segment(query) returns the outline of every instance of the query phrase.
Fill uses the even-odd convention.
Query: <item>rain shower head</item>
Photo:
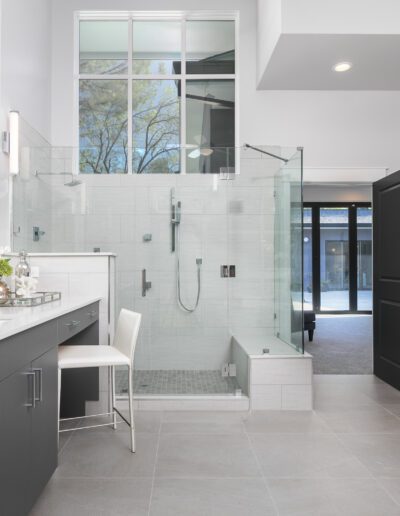
[[[64,183],[64,186],[71,187],[77,186],[82,184],[82,182],[80,180],[76,179],[72,179],[70,182]]]
[[[44,176],[62,176],[67,175],[71,176],[71,181],[64,183],[64,186],[72,187],[77,186],[82,184],[82,181],[79,180],[74,177],[74,174],[68,172],[56,173],[46,173],[35,171],[35,177]]]

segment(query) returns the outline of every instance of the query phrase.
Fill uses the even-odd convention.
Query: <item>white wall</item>
[[[392,172],[400,168],[400,152],[394,142],[400,141],[400,92],[290,91],[256,91],[256,0],[204,0],[201,4],[201,9],[238,9],[240,13],[240,71],[239,75],[240,93],[240,141],[256,144],[274,144],[286,146],[305,146],[305,167],[389,167]],[[72,126],[73,86],[73,10],[109,9],[110,5],[106,0],[73,0],[69,2],[53,0],[53,15],[52,64],[53,70],[52,93],[52,136],[54,145],[72,145],[74,138]],[[134,6],[127,0],[115,0],[112,5],[113,9],[166,9],[165,3],[161,0],[138,0]],[[168,9],[199,9],[199,0],[175,0],[168,3]],[[268,30],[268,25],[260,25],[260,30]]]
[[[50,129],[51,61],[50,56],[51,36],[50,25],[51,19],[50,0],[1,0],[1,18],[0,107],[0,129],[4,131],[7,127],[7,114],[10,109],[17,109],[26,120],[45,137],[50,138],[51,133]],[[9,193],[8,161],[3,153],[0,153],[0,245],[7,245],[9,237],[8,203]]]
[[[400,17],[400,3],[396,0],[279,0],[282,4],[282,26],[283,32],[296,34],[300,33],[329,34],[399,34],[400,28],[398,21]],[[261,0],[265,3],[275,3],[276,0]]]
[[[329,185],[325,186],[315,185],[305,185],[303,193],[303,198],[304,202],[372,202],[372,187],[366,186],[343,186]]]

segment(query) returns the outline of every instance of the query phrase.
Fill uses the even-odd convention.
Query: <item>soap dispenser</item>
[[[16,277],[20,278],[23,277],[29,277],[31,272],[30,266],[29,265],[27,261],[27,252],[23,250],[19,254],[20,260],[18,264],[16,265],[15,269],[15,273]]]

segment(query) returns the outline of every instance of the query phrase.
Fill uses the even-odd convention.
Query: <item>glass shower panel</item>
[[[302,353],[304,349],[303,326],[303,219],[302,192],[302,150],[298,151],[283,165],[275,175],[275,219],[274,223],[275,291],[275,334],[282,340]]]

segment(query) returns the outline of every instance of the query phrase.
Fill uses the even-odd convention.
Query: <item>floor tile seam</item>
[[[383,483],[382,480],[382,478],[376,477],[374,477],[374,478],[377,483],[381,488],[395,504],[398,507],[400,507],[400,500],[398,501],[390,492]]]
[[[380,406],[391,415],[395,417],[400,421],[400,414],[397,414],[391,411],[388,407],[381,405]],[[400,403],[399,404],[400,406]]]
[[[146,475],[134,476],[129,475],[119,476],[90,476],[68,475],[63,475],[57,474],[51,479],[56,480],[88,480],[92,481],[105,480],[109,481],[110,480],[116,481],[131,480],[152,480],[153,476]]]
[[[161,438],[162,417],[161,416],[158,432],[156,451],[154,463],[152,479],[150,493],[148,505],[148,513],[147,511],[148,516],[150,516],[151,510],[152,499],[153,497],[154,487],[156,476],[156,472],[158,461],[158,457]]]
[[[266,479],[264,475],[262,467],[253,445],[252,441],[247,431],[243,420],[242,423],[244,428],[244,432],[248,441],[251,452],[259,470],[264,485],[270,499],[272,503],[276,516],[279,516],[280,513],[278,505],[273,495]]]

